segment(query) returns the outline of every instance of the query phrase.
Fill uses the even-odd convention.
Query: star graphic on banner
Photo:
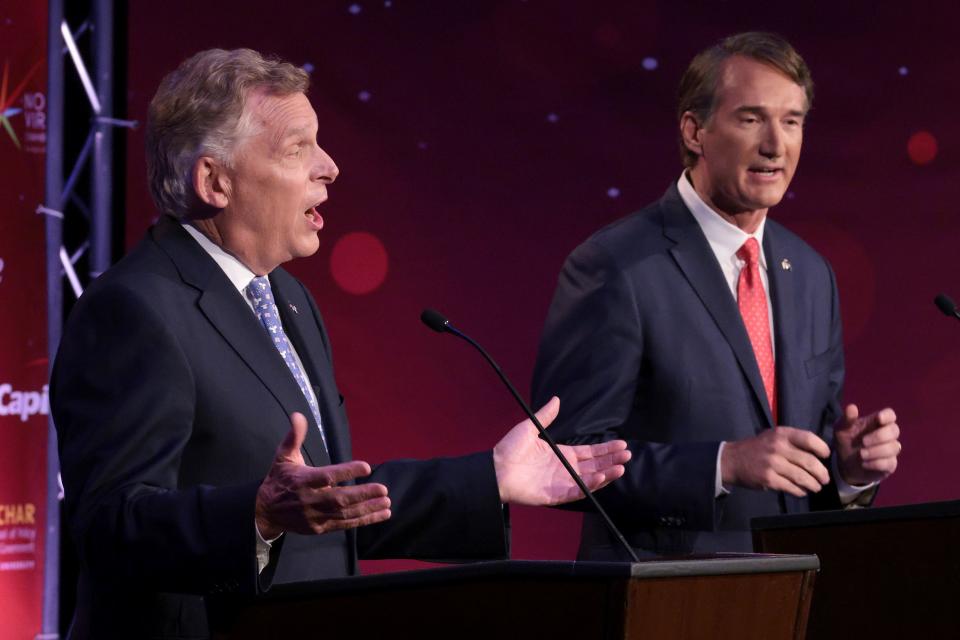
[[[21,112],[23,110],[11,106],[21,95],[27,83],[33,75],[39,68],[42,60],[35,62],[21,82],[8,95],[9,77],[9,60],[5,60],[2,78],[0,82],[0,125],[5,129],[15,145],[19,150],[21,147],[20,143],[14,131],[9,118]]]

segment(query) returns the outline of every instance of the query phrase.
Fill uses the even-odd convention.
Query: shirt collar
[[[757,230],[753,234],[749,234],[724,219],[702,200],[691,183],[685,171],[678,181],[677,186],[681,198],[696,220],[707,239],[712,249],[719,259],[734,259],[737,252],[748,238],[755,237],[762,249],[765,222],[765,217],[760,223]],[[766,258],[762,250],[759,253],[759,262],[761,267],[766,269]]]
[[[217,263],[231,282],[241,294],[245,296],[245,289],[257,275],[250,270],[241,262],[212,241],[189,223],[181,222],[183,227]]]

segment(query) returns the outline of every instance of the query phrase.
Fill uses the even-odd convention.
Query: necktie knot
[[[749,264],[756,264],[759,260],[759,244],[755,237],[749,237],[746,241],[736,253],[737,257]]]
[[[261,305],[265,303],[269,304],[273,302],[272,291],[268,276],[257,276],[252,279],[245,289],[247,295],[253,303],[255,308],[259,309]]]

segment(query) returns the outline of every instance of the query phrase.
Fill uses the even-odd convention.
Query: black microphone
[[[466,341],[476,349],[492,367],[537,429],[540,435],[547,443],[585,496],[603,519],[608,529],[622,545],[634,562],[640,562],[639,558],[605,511],[561,452],[556,443],[540,423],[530,408],[517,391],[498,365],[480,345],[471,338],[454,327],[447,318],[437,311],[432,309],[425,309],[421,314],[421,320],[426,326],[439,333],[450,333]]]
[[[956,304],[951,298],[941,292],[935,297],[934,302],[941,312],[948,316],[960,319],[960,312],[958,312]]]

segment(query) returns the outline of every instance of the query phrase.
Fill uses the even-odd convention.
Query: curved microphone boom
[[[480,345],[471,338],[454,327],[447,318],[434,309],[425,309],[421,314],[421,320],[426,326],[439,333],[450,333],[464,340],[474,347],[492,367],[539,432],[540,436],[544,439],[585,496],[603,519],[608,529],[622,545],[634,562],[639,562],[639,558],[609,516],[586,486],[583,481],[564,456],[555,442],[517,391],[498,365]]]

